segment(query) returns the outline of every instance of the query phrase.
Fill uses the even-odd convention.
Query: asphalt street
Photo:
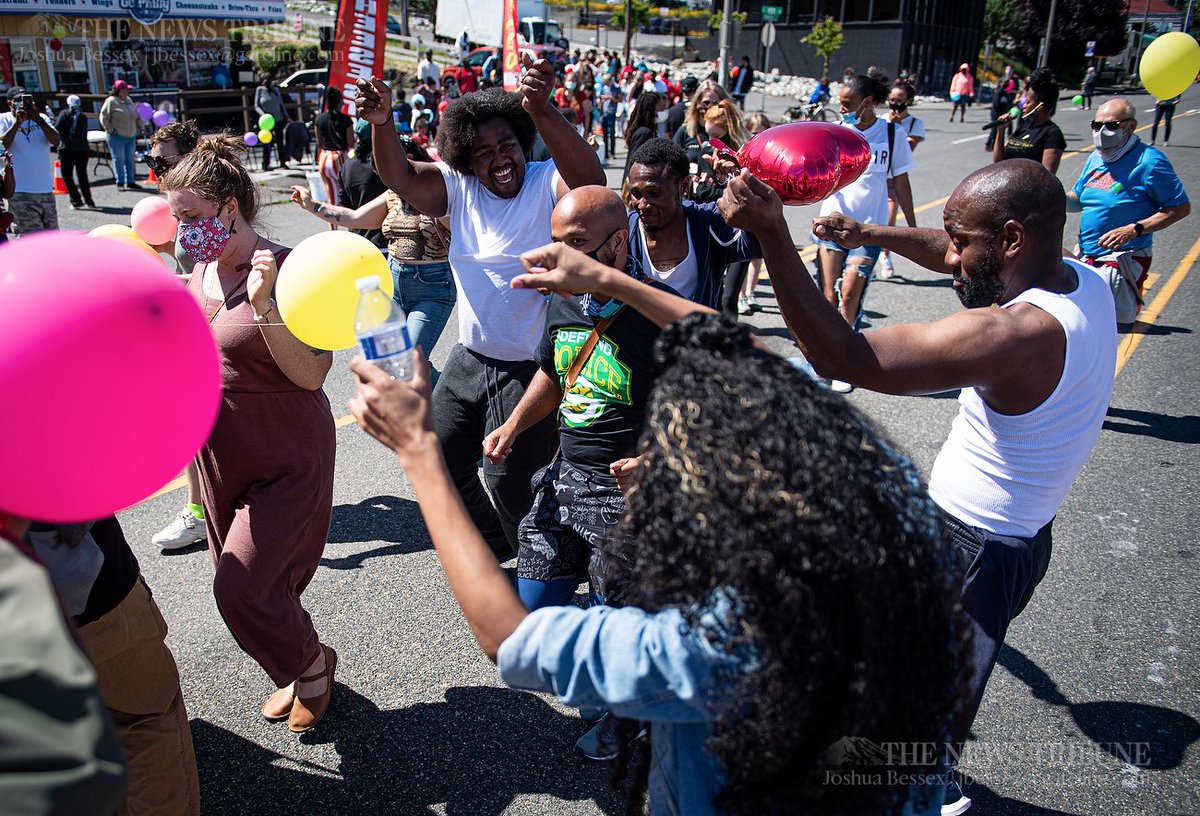
[[[167,621],[194,733],[205,814],[619,814],[624,808],[607,784],[608,768],[577,759],[571,747],[584,728],[573,712],[544,696],[505,689],[473,640],[443,578],[409,486],[395,459],[354,425],[339,421],[335,506],[324,560],[304,598],[320,633],[340,654],[332,711],[319,727],[303,738],[262,720],[258,709],[273,685],[228,633],[211,599],[212,563],[203,546],[164,556],[149,541],[185,502],[178,486],[119,515]],[[1056,519],[1051,569],[1027,611],[1015,622],[962,761],[977,812],[1000,816],[1070,814],[1194,814],[1200,812],[1200,701],[1197,654],[1200,461],[1200,417],[1196,416],[1200,313],[1200,219],[1196,215],[1157,236],[1146,320],[1122,340],[1122,362],[1108,418],[1095,449]],[[948,124],[946,105],[920,105],[913,112],[926,120],[929,139],[918,149],[912,181],[921,226],[939,226],[943,200],[966,174],[990,160],[979,133],[988,111],[974,107],[966,124]],[[927,472],[957,410],[954,393],[912,399],[858,391],[848,396]],[[897,277],[873,283],[866,304],[874,326],[941,317],[960,308],[946,278],[897,260]],[[1200,92],[1192,89],[1181,102],[1168,155],[1194,197],[1200,190]],[[95,194],[103,212],[59,212],[64,229],[127,221],[136,193],[118,193],[104,170]],[[1058,177],[1073,184],[1090,146],[1089,114],[1064,103],[1056,117],[1070,144]],[[262,213],[265,233],[289,245],[327,227],[292,204],[273,203]],[[766,309],[748,320],[775,350],[794,353],[766,280],[758,288]],[[341,351],[326,385],[334,416],[343,419],[354,386]],[[276,171],[258,175],[267,202],[281,202],[287,184],[303,178]],[[808,225],[816,206],[787,211],[797,247],[809,245]],[[432,358],[443,361],[457,333],[453,316]],[[1149,124],[1152,99],[1135,97],[1140,124]],[[616,186],[623,157],[619,154],[608,179]],[[1078,222],[1068,221],[1068,248]]]

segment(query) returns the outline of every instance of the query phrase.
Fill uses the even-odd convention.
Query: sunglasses
[[[161,175],[165,173],[175,165],[164,158],[147,155],[144,158],[147,165],[154,171],[156,175]]]
[[[1104,128],[1115,130],[1122,124],[1127,121],[1133,121],[1133,118],[1124,118],[1113,121],[1091,121],[1090,124],[1092,130],[1097,132]]]

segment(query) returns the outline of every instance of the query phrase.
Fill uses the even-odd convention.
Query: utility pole
[[[406,37],[411,36],[409,16],[410,16],[410,9],[409,0],[399,0],[399,20],[401,27],[401,35]]]
[[[729,70],[729,54],[731,46],[732,32],[732,0],[724,0],[723,13],[720,29],[721,42],[719,52],[719,67],[718,82],[724,87],[728,80]]]
[[[1057,0],[1051,0],[1050,12],[1045,36],[1039,56],[1037,67],[1044,67],[1048,64],[1056,12]]]

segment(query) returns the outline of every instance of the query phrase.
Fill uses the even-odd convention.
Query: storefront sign
[[[285,21],[285,0],[0,0],[0,14],[34,15],[39,14],[59,14],[75,16],[128,17],[149,26],[163,19],[193,18],[271,22]]]

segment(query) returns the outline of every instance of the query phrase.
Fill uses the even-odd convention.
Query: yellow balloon
[[[1140,78],[1147,91],[1158,99],[1169,99],[1179,95],[1189,88],[1200,72],[1200,44],[1191,36],[1182,32],[1171,32],[1158,37],[1146,49],[1141,58],[1139,69]]]
[[[269,144],[273,138],[273,133],[269,130],[263,129],[258,132],[258,139],[260,144]]]
[[[121,241],[144,251],[157,258],[159,254],[141,239],[131,227],[118,224],[109,224],[95,228],[87,234],[91,237],[98,237],[113,240]]]
[[[281,317],[292,334],[310,347],[327,350],[345,349],[355,345],[354,322],[359,296],[355,281],[365,276],[378,275],[383,292],[391,298],[394,288],[388,261],[369,239],[347,231],[326,231],[304,239],[291,251],[280,269],[276,289],[276,299]]]

